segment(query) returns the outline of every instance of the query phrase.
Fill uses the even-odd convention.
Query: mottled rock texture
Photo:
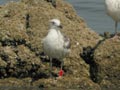
[[[22,0],[19,2],[12,2],[3,6],[0,6],[0,86],[24,86],[31,87],[31,86],[39,88],[51,88],[55,87],[60,89],[61,88],[74,88],[80,90],[101,90],[101,87],[105,87],[110,85],[119,86],[118,82],[120,78],[119,77],[120,72],[119,71],[119,58],[120,50],[116,47],[120,48],[118,43],[113,42],[113,43],[109,40],[99,44],[99,41],[103,39],[96,33],[89,28],[87,26],[83,19],[78,16],[75,11],[71,5],[62,0],[56,0],[56,7],[53,7],[51,3],[46,0]],[[49,27],[49,20],[54,18],[60,19],[62,24],[64,28],[61,32],[68,36],[71,41],[71,51],[69,55],[64,60],[64,68],[65,73],[62,78],[58,78],[58,73],[60,69],[60,62],[54,58],[53,63],[53,79],[50,79],[49,72],[49,61],[48,57],[44,55],[42,47],[42,39],[47,35]]]

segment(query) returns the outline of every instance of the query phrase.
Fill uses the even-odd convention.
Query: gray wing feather
[[[64,46],[62,46],[66,49],[70,49],[71,45],[70,42],[70,38],[69,38],[65,36],[64,37]]]

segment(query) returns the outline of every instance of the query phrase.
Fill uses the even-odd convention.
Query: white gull
[[[120,0],[105,0],[105,4],[107,13],[111,18],[112,16],[112,18],[115,22],[115,35],[117,35],[117,26],[119,21],[120,23]]]
[[[61,28],[62,30],[62,24],[61,26],[60,20],[56,19],[52,19],[51,21],[50,19],[50,27],[49,31],[47,35],[43,40],[43,45],[44,53],[49,56],[50,60],[50,76],[52,76],[51,72],[52,70],[52,59],[55,58],[61,61],[61,71],[63,67],[63,59],[70,51],[70,39],[63,35],[60,31]]]

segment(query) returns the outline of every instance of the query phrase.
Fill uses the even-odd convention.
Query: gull
[[[64,64],[63,60],[68,54],[70,51],[70,39],[62,34],[60,30],[62,29],[62,26],[60,20],[56,19],[52,19],[51,21],[50,19],[50,27],[49,31],[47,35],[43,40],[43,49],[45,54],[49,57],[50,61],[50,77],[52,77],[52,59],[55,58],[61,61],[61,69],[62,71],[60,72],[58,73],[62,76],[63,70],[62,70],[63,68],[63,62]]]
[[[105,0],[105,4],[107,13],[115,22],[115,35],[117,35],[117,30],[118,22],[120,22],[120,0]]]

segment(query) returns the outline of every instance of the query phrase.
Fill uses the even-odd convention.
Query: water
[[[3,4],[7,3],[11,1],[20,1],[18,0],[0,0],[0,5]]]
[[[90,28],[91,28],[97,32],[100,33],[106,32],[108,31],[112,33],[114,32],[114,22],[111,18],[106,15],[105,7],[104,2],[104,0],[66,0],[69,2],[73,5],[79,16],[83,17],[86,22]]]
[[[107,32],[108,31],[112,33],[114,32],[114,22],[111,18],[107,16],[105,11],[104,0],[64,0],[67,1],[73,5],[79,16],[80,16],[85,20],[89,27],[93,29],[95,31],[99,33]],[[0,0],[0,4],[5,4],[6,2],[13,1],[19,1],[17,0]]]

